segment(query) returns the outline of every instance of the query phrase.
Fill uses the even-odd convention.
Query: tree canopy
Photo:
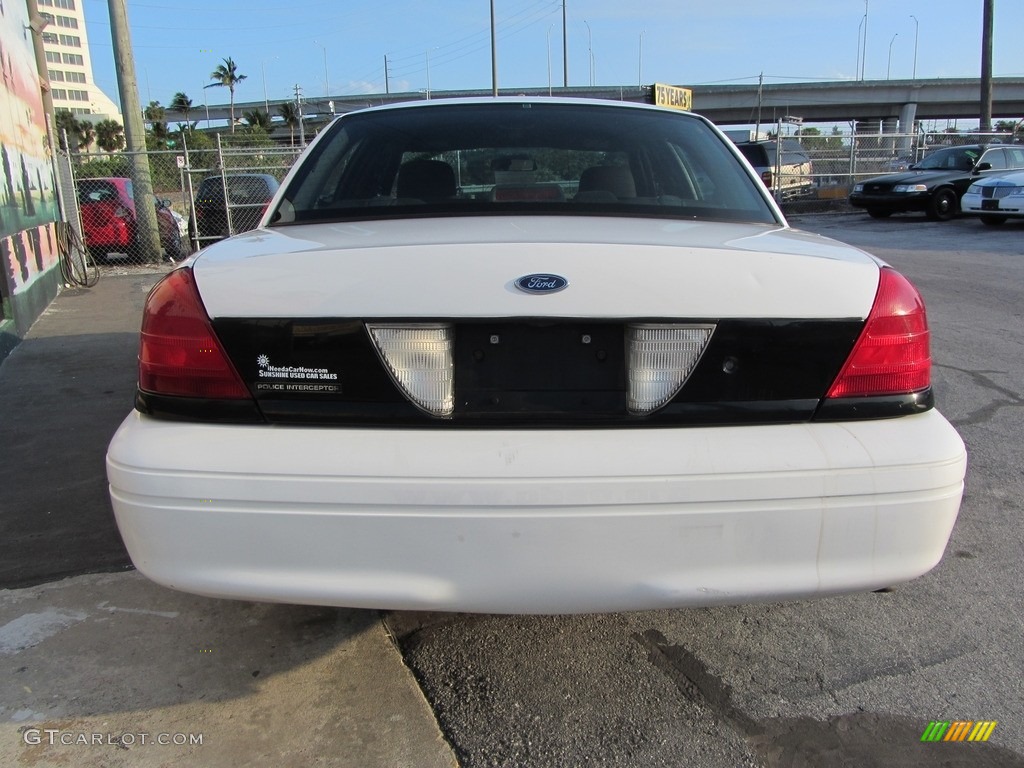
[[[235,126],[234,98],[236,85],[248,77],[238,73],[236,64],[231,57],[227,57],[211,74],[210,78],[216,81],[204,87],[228,87],[230,95],[230,122],[231,132],[234,132]]]

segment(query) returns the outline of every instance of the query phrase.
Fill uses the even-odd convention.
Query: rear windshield
[[[273,177],[267,177],[256,175],[230,175],[223,178],[219,176],[204,179],[201,185],[197,196],[204,199],[222,199],[225,185],[226,186],[230,203],[262,202],[267,203],[279,185]]]
[[[356,113],[338,120],[302,161],[271,221],[271,226],[314,221],[440,215],[528,213],[594,214],[718,219],[775,223],[774,217],[762,193],[723,140],[705,122],[695,116],[659,110],[626,109],[612,106],[519,102],[442,105]]]
[[[738,148],[747,160],[755,167],[766,166],[771,164],[766,150],[763,145],[755,144],[739,144]]]
[[[77,186],[78,196],[80,204],[96,202],[119,202],[119,195],[117,187],[109,181],[98,179],[83,179],[78,181]],[[126,191],[129,197],[132,193],[131,183],[129,180],[126,184]]]
[[[774,166],[778,162],[777,155],[777,146],[775,142],[770,143],[748,144],[737,144],[741,152],[754,167]],[[797,165],[811,162],[807,154],[803,151],[799,144],[789,141],[784,141],[783,145],[782,164],[787,165]]]

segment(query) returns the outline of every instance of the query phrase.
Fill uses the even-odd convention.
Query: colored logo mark
[[[943,741],[952,742],[975,741],[982,742],[988,740],[997,725],[997,721],[931,721],[922,735],[920,741],[925,742],[936,742]]]

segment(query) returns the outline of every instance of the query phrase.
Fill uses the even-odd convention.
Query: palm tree
[[[143,110],[145,119],[152,123],[164,121],[165,113],[165,108],[157,101],[150,101],[149,105]]]
[[[100,149],[107,152],[114,152],[123,149],[125,142],[122,125],[113,119],[108,119],[98,122],[95,127],[96,133],[96,142]]]
[[[55,114],[55,122],[57,131],[59,135],[60,146],[65,151],[71,151],[69,145],[72,141],[72,137],[77,137],[79,126],[79,122],[69,110],[63,109],[58,109]]]
[[[155,120],[150,123],[150,128],[147,133],[146,140],[147,148],[154,150],[158,149],[163,150],[167,148],[167,143],[170,133],[166,122],[159,120]]]
[[[294,145],[294,131],[299,123],[299,112],[294,102],[289,101],[281,104],[278,109],[279,115],[283,118],[284,122],[288,127],[290,132],[290,145]]]
[[[250,127],[262,129],[268,133],[272,130],[272,119],[268,113],[258,109],[254,109],[243,113],[243,118]]]
[[[191,99],[183,92],[175,93],[168,108],[182,113],[186,124],[189,124],[189,116],[193,103]]]
[[[234,102],[235,86],[247,77],[246,75],[238,74],[236,64],[230,56],[222,60],[224,61],[211,73],[210,78],[216,81],[204,87],[228,87],[230,94],[230,116],[231,132],[234,132],[235,125]]]
[[[77,127],[78,149],[81,151],[88,151],[89,147],[95,141],[96,133],[93,124],[85,120],[77,122]]]

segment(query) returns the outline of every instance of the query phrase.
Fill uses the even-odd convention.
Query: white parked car
[[[107,463],[113,509],[137,569],[159,583],[203,595],[351,607],[527,613],[614,611],[776,600],[881,588],[922,575],[940,561],[958,513],[965,471],[965,445],[933,405],[927,318],[919,292],[895,270],[856,248],[792,229],[740,153],[716,128],[698,115],[627,103],[531,98],[432,101],[347,113],[320,134],[286,178],[258,229],[210,246],[164,277],[148,297],[142,324],[137,405],[110,442]]]
[[[961,199],[961,209],[964,214],[978,215],[984,224],[996,226],[1002,224],[1009,218],[1024,217],[1024,171],[1016,171],[982,179],[972,183]]]

